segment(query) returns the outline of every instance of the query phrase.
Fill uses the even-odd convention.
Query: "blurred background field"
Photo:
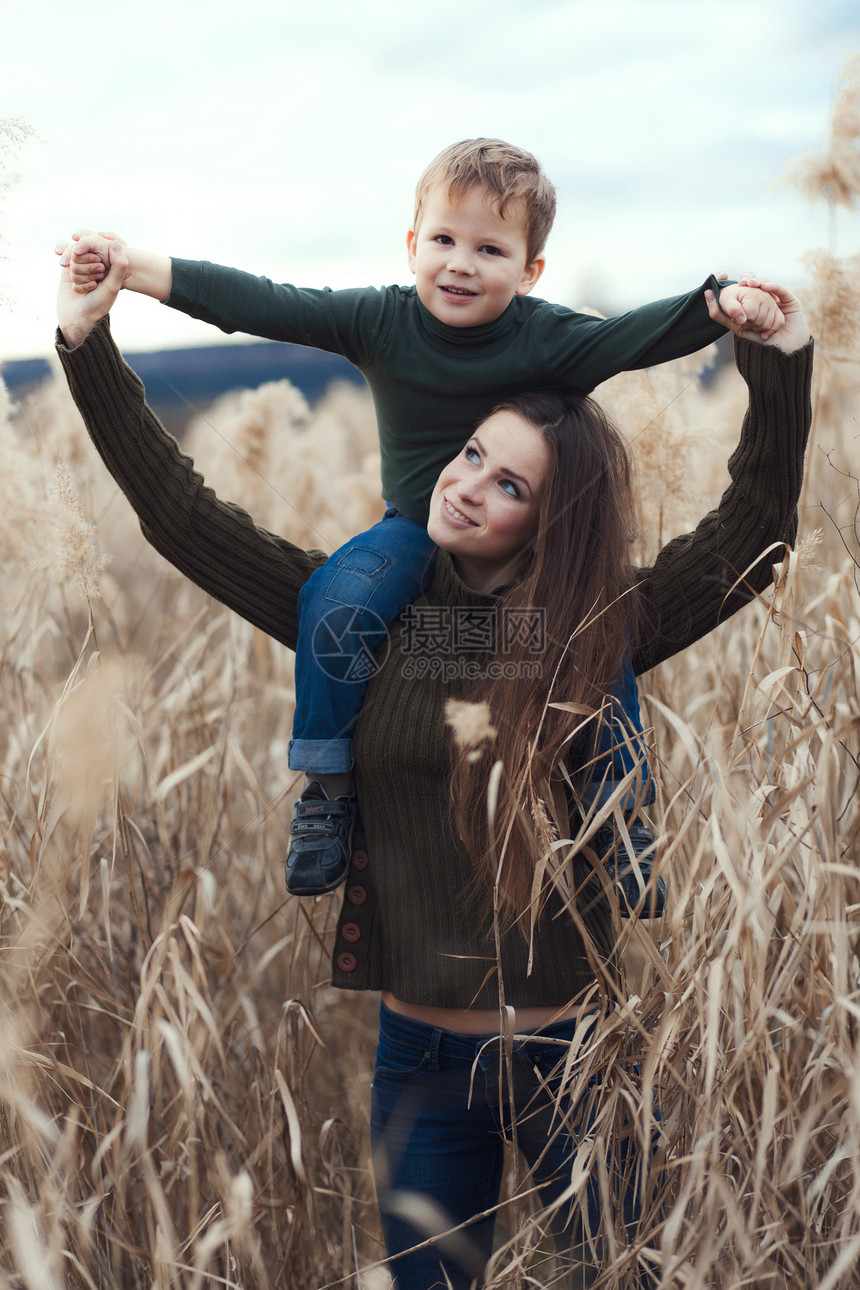
[[[0,1287],[260,1287],[385,1286],[367,1158],[367,1117],[377,998],[331,991],[327,965],[337,900],[287,900],[282,875],[293,781],[285,761],[293,701],[291,656],[190,586],[147,547],[128,508],[95,456],[58,376],[18,403],[0,402],[0,580],[0,1188]],[[815,417],[796,553],[775,552],[775,591],[641,683],[647,720],[653,726],[671,902],[653,953],[640,943],[625,1015],[611,1019],[588,1061],[604,1073],[607,1103],[633,1106],[624,1070],[633,1057],[663,1106],[668,1195],[635,1249],[615,1248],[603,1285],[628,1286],[635,1261],[653,1268],[666,1287],[856,1287],[860,1255],[860,795],[860,428],[860,259],[835,245],[811,258],[805,295],[817,343]],[[211,485],[296,542],[331,549],[380,514],[375,426],[368,396],[351,386],[337,385],[312,407],[286,381],[224,396],[188,422],[183,441]],[[742,382],[728,370],[706,391],[688,364],[616,380],[599,392],[635,446],[643,503],[643,557],[690,524],[719,496],[745,404]],[[847,70],[827,148],[795,173],[824,206],[853,205],[860,190],[860,98],[857,60]],[[527,1200],[505,1203],[493,1287],[553,1284]]]

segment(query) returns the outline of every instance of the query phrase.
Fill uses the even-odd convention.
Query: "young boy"
[[[604,321],[529,297],[544,268],[543,250],[555,215],[555,192],[533,155],[498,140],[476,138],[447,147],[426,169],[417,186],[413,226],[407,234],[407,251],[416,286],[335,291],[300,289],[204,262],[174,260],[129,248],[126,286],[222,328],[342,353],[364,373],[373,394],[380,433],[383,495],[389,504],[384,520],[337,551],[309,581],[301,597],[301,629],[296,661],[296,710],[289,756],[290,769],[305,771],[308,783],[295,807],[286,872],[288,890],[307,895],[333,890],[346,876],[354,815],[352,735],[375,650],[390,623],[419,595],[435,551],[426,532],[429,497],[438,474],[498,401],[516,392],[554,385],[583,394],[621,370],[639,369],[691,353],[717,338],[724,328],[710,320],[703,294],[709,286],[734,324],[771,335],[783,320],[770,294],[709,279],[687,295],[658,302]],[[654,794],[644,759],[636,684],[629,663],[616,683],[584,805],[612,791],[615,782],[639,764],[638,787],[627,795],[631,809]],[[109,261],[108,235],[78,234],[75,244],[57,247],[79,290],[93,289]],[[629,832],[637,856],[653,842],[646,825],[634,820]]]

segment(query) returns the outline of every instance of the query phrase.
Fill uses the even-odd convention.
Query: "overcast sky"
[[[3,14],[0,56],[0,119],[21,118],[35,131],[13,162],[15,184],[0,197],[1,285],[12,304],[0,310],[0,359],[44,354],[52,344],[56,239],[86,225],[111,229],[133,243],[177,255],[216,260],[305,285],[361,285],[409,280],[404,243],[416,177],[430,158],[450,141],[477,135],[498,135],[536,152],[559,191],[559,213],[539,294],[574,305],[604,300],[621,308],[692,287],[712,270],[754,269],[795,283],[802,278],[801,254],[828,239],[826,211],[770,186],[791,157],[824,141],[836,74],[847,56],[860,49],[860,7],[855,0],[445,0],[415,5],[398,0],[151,0],[146,4],[28,0]],[[151,302],[127,296],[115,310],[115,334],[128,350],[208,342],[221,334]],[[840,218],[838,250],[860,251],[860,218]]]

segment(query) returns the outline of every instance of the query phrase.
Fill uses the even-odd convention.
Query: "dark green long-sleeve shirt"
[[[371,679],[356,731],[357,790],[368,843],[366,856],[356,856],[346,884],[332,961],[332,983],[349,989],[388,989],[403,1001],[440,1006],[492,1008],[498,1003],[498,968],[504,977],[507,1002],[519,1007],[560,1004],[578,997],[595,981],[582,936],[553,896],[539,928],[532,971],[528,971],[528,946],[516,928],[503,934],[498,965],[487,917],[475,916],[471,864],[450,823],[451,731],[445,726],[444,703],[448,697],[468,697],[468,684],[429,669],[419,678],[409,668],[408,638],[401,619],[391,626],[388,661]],[[71,389],[98,452],[137,513],[145,536],[165,557],[201,587],[283,644],[296,647],[300,587],[325,558],[259,528],[241,508],[217,498],[146,405],[141,382],[123,362],[104,319],[76,350],[58,349]],[[794,542],[810,409],[811,344],[789,357],[772,347],[738,340],[737,363],[751,394],[740,443],[729,462],[731,481],[718,506],[691,532],[664,546],[653,566],[637,572],[645,614],[631,645],[634,670],[641,673],[704,635],[769,583],[773,543]],[[490,605],[493,599],[464,587],[447,553],[441,552],[425,603],[440,606]],[[595,910],[587,920],[600,959],[612,959],[611,929],[606,916]]]
[[[421,304],[414,286],[333,290],[302,289],[207,262],[172,260],[172,292],[166,304],[229,332],[241,331],[273,340],[292,342],[343,355],[363,373],[373,394],[380,436],[383,497],[420,526],[426,526],[430,494],[442,467],[455,457],[477,425],[496,404],[515,393],[553,387],[585,395],[618,372],[651,366],[694,352],[726,333],[709,318],[703,292],[708,286],[718,295],[722,284],[712,277],[688,294],[654,302],[612,319],[599,319],[528,296],[516,296],[499,319],[479,327],[457,328],[441,323]]]

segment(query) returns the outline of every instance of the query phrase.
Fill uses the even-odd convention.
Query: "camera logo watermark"
[[[440,678],[446,681],[496,679],[539,679],[542,675],[542,657],[545,646],[545,618],[543,609],[487,606],[435,606],[417,604],[408,606],[401,616],[402,675],[407,679]],[[390,640],[385,622],[370,609],[356,610],[340,605],[324,614],[313,631],[312,644],[315,661],[328,677],[343,684],[364,684],[384,667],[390,652]],[[517,660],[510,657],[516,648]]]
[[[385,621],[368,608],[359,611],[343,605],[326,612],[317,624],[312,635],[312,647],[315,660],[324,673],[333,680],[347,684],[364,684],[382,668],[387,660],[390,644]],[[378,647],[384,642],[385,648],[377,654]]]

